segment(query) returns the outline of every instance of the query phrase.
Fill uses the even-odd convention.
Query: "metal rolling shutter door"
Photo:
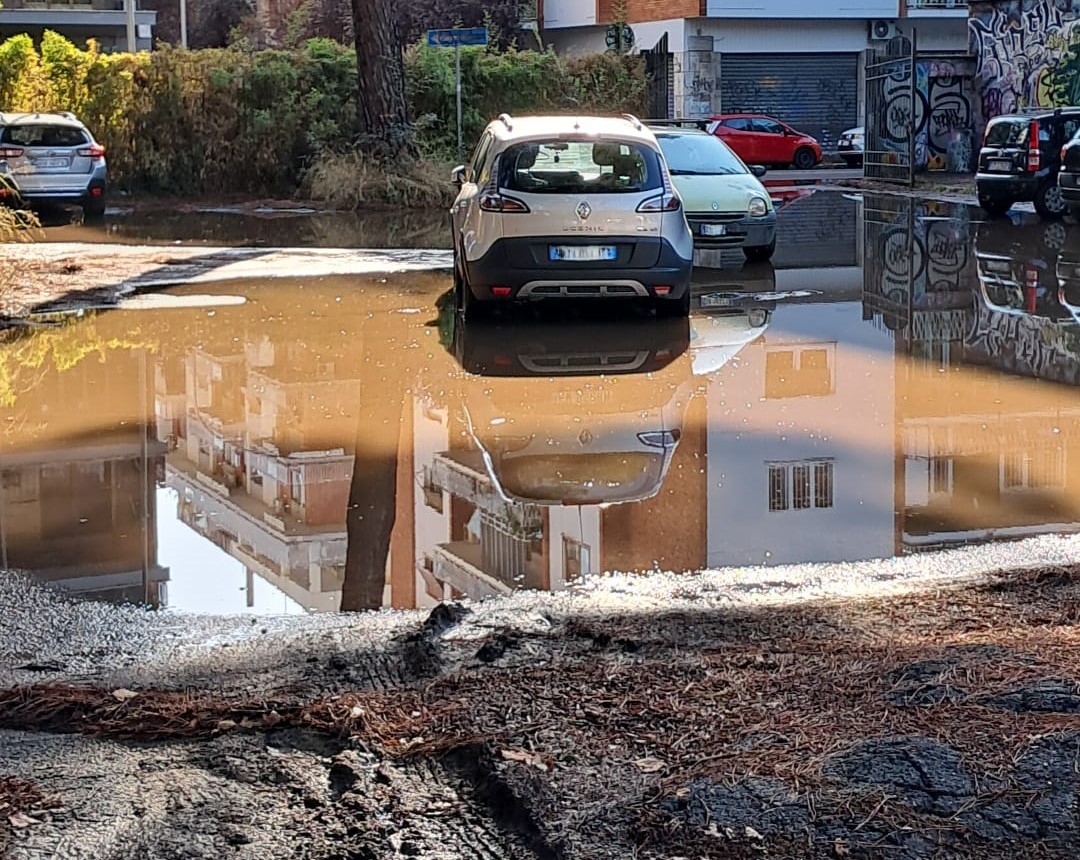
[[[721,60],[721,87],[722,109],[724,113],[745,112],[769,114],[800,130],[834,146],[843,131],[858,125],[858,72],[859,54],[832,53],[822,54],[723,54]]]

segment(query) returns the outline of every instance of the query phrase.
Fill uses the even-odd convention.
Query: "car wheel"
[[[847,155],[842,157],[847,167],[851,168],[855,168],[860,166],[860,161],[859,157]]]
[[[83,217],[85,222],[96,222],[100,221],[104,218],[106,210],[106,205],[104,201],[100,200],[96,200],[83,204]]]
[[[1067,243],[1068,227],[1059,221],[1046,225],[1043,234],[1043,244],[1052,252],[1057,253],[1063,250]]]
[[[817,162],[817,158],[812,150],[806,147],[802,147],[795,152],[792,163],[795,168],[799,170],[809,170],[816,166]]]
[[[743,251],[746,258],[749,262],[765,262],[770,260],[774,255],[776,248],[775,238],[769,245],[765,246],[744,247]]]
[[[996,198],[980,198],[979,201],[980,206],[986,214],[993,218],[1002,217],[1008,212],[1012,205],[1012,201],[1004,200]]]
[[[682,297],[674,300],[668,299],[658,299],[655,304],[657,317],[662,318],[683,318],[689,316],[691,308],[691,287],[688,285]]]
[[[1056,183],[1046,183],[1037,191],[1034,202],[1035,208],[1039,215],[1046,219],[1055,219],[1063,217],[1068,210],[1060,189]]]

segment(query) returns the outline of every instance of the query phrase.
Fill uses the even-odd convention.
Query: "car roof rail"
[[[640,131],[643,130],[643,126],[640,120],[632,114],[628,113],[623,113],[621,117],[632,124],[636,130]]]
[[[56,115],[63,117],[72,121],[77,121],[75,114],[69,111],[59,111]]]
[[[512,118],[509,114],[505,112],[499,115],[498,120],[505,126],[508,131],[513,131],[513,122]]]
[[[645,120],[646,125],[653,126],[688,127],[692,127],[705,130],[711,121],[704,118],[662,118],[658,119],[649,119]]]

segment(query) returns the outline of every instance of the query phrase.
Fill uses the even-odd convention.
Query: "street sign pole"
[[[459,157],[464,157],[462,84],[461,49],[464,46],[484,47],[489,43],[489,35],[486,28],[458,28],[445,30],[429,30],[427,34],[427,42],[430,47],[446,48],[453,47],[455,51],[455,90],[457,121],[457,141]]]

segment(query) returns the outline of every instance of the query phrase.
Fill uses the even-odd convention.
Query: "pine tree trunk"
[[[390,395],[370,384],[363,393],[359,411],[354,466],[346,516],[347,546],[344,582],[340,609],[344,612],[376,611],[382,608],[391,538],[396,518],[397,473],[403,404],[401,399]]]
[[[359,131],[361,136],[369,138],[376,147],[375,156],[392,157],[408,147],[404,65],[399,28],[392,0],[351,0],[354,36],[357,54]]]

